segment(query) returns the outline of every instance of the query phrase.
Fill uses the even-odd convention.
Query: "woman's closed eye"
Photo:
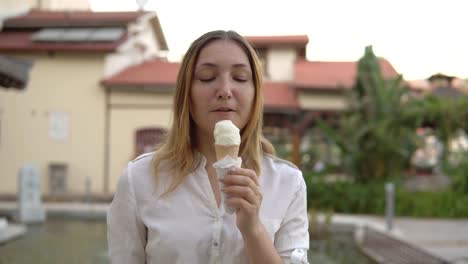
[[[204,82],[210,82],[216,79],[216,77],[202,77],[204,78],[199,78],[199,81]]]
[[[244,83],[248,81],[249,80],[248,77],[242,76],[235,76],[231,78],[237,82]],[[214,77],[203,77],[197,79],[200,80],[198,81],[207,83],[215,80],[216,78],[216,76],[212,76]]]
[[[248,78],[243,76],[234,76],[233,78],[235,81],[243,83],[248,81]]]
[[[235,68],[231,74],[231,78],[235,81],[240,83],[244,83],[247,82],[252,79],[252,74],[247,70],[246,70],[244,66],[240,66],[240,67]]]

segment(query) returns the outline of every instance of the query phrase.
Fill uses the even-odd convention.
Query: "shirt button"
[[[214,247],[218,247],[218,245],[219,245],[217,241],[214,241],[213,244]]]

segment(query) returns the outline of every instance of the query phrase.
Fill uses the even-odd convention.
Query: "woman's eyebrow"
[[[205,63],[199,64],[198,67],[217,67],[218,65],[214,63],[206,62]]]
[[[204,62],[206,63],[199,64],[198,67],[218,67],[219,65],[214,63],[208,62]],[[233,68],[246,67],[250,67],[247,64],[243,63],[237,63],[232,65]]]
[[[236,68],[248,68],[249,66],[247,64],[243,63],[237,63],[239,64],[235,64],[231,67]]]

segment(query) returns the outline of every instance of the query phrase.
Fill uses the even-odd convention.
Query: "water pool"
[[[42,225],[28,225],[28,232],[22,237],[0,246],[0,264],[24,264],[28,263],[43,264],[66,263],[73,263],[94,264],[109,263],[107,256],[106,227],[104,221],[60,220],[48,219],[46,223]]]
[[[336,226],[336,225],[326,230],[322,230],[315,232],[311,232],[311,238],[309,254],[309,262],[312,264],[318,263],[323,264],[372,264],[376,263],[372,261],[360,251],[354,240],[354,229],[350,226]]]
[[[57,219],[48,219],[46,223],[42,225],[29,225],[28,230],[26,235],[16,240],[0,246],[0,264],[21,264],[25,263],[46,264],[62,263],[97,264],[105,264],[110,263],[107,256],[106,225],[104,221],[65,220]],[[338,228],[334,227],[330,230],[311,234],[311,249],[309,252],[309,257],[310,263],[331,264],[370,264],[371,262],[359,252],[353,240],[352,229],[348,228]]]

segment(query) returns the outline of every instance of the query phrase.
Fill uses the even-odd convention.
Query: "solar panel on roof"
[[[62,36],[65,31],[65,29],[61,28],[46,28],[48,29],[43,29],[36,33],[32,35],[32,40],[34,41],[53,42],[58,42],[62,41]]]
[[[33,35],[32,38],[33,41],[44,42],[112,42],[117,40],[121,38],[125,32],[124,28],[114,27],[110,27],[108,28],[49,28],[43,29]]]
[[[95,30],[91,28],[75,28],[73,29],[66,29],[64,33],[63,35],[62,33],[62,41],[67,42],[84,42],[88,40],[90,35]]]
[[[124,29],[122,28],[99,28],[94,31],[90,36],[89,41],[115,41],[121,38],[124,33]]]

